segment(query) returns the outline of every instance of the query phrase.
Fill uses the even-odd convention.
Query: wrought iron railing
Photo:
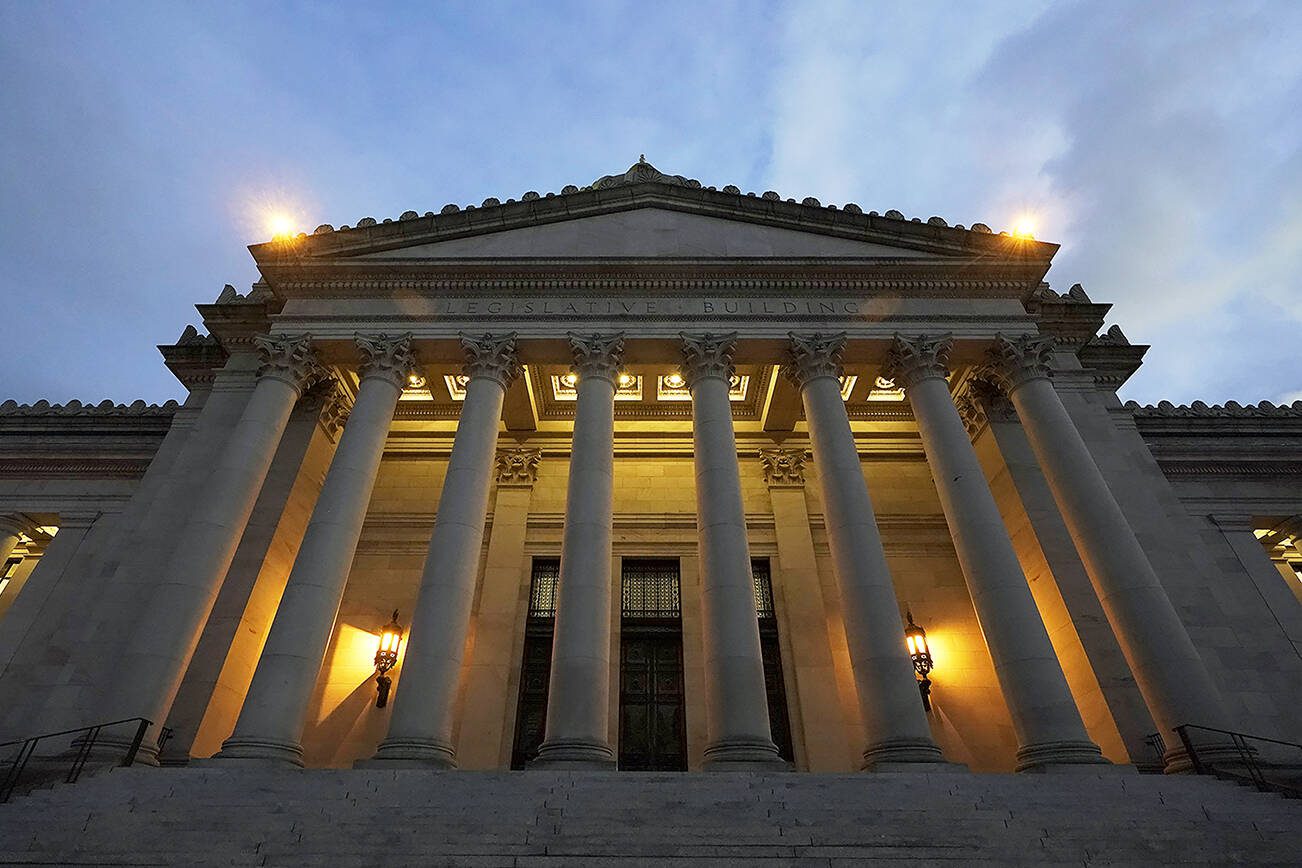
[[[147,729],[153,724],[148,719],[135,717],[40,735],[8,742],[0,743],[0,751],[10,748],[14,749],[12,757],[0,760],[0,767],[4,773],[0,783],[0,803],[7,802],[21,781],[39,744],[47,740],[73,736],[70,757],[66,751],[48,761],[42,760],[42,767],[48,771],[53,764],[61,769],[63,762],[71,762],[64,779],[65,784],[77,781],[91,756],[103,730],[134,723],[136,727],[131,741],[119,765],[126,767],[133,765]],[[160,746],[171,733],[166,727],[160,734]]]
[[[1197,725],[1187,724],[1175,728],[1189,758],[1194,772],[1251,785],[1262,791],[1275,792],[1294,798],[1302,798],[1302,744]]]

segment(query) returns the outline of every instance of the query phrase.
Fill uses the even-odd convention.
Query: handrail
[[[0,803],[7,802],[17,786],[39,742],[49,739],[85,733],[84,737],[74,741],[76,748],[65,782],[71,784],[77,781],[85,766],[103,729],[133,722],[137,724],[134,736],[120,765],[124,767],[133,765],[146,731],[153,723],[142,717],[133,717],[71,729],[0,743],[0,748],[21,745],[0,783]]]
[[[1226,778],[1248,783],[1263,791],[1280,793],[1287,796],[1302,798],[1302,744],[1194,724],[1183,724],[1174,728],[1188,754],[1194,773]],[[1206,749],[1202,755],[1190,730],[1213,733],[1228,737],[1237,754],[1237,762],[1232,762],[1230,769],[1223,766],[1224,760],[1214,756],[1208,757]],[[1257,742],[1296,750],[1298,754],[1297,762],[1280,765],[1263,760],[1260,749],[1250,742]],[[1287,781],[1267,778],[1267,773],[1281,767],[1292,771],[1294,779]],[[1225,741],[1218,740],[1219,753],[1223,754]]]

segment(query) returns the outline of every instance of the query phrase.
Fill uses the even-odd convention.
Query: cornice
[[[229,354],[217,338],[211,335],[201,335],[193,325],[187,325],[176,343],[171,345],[157,345],[166,366],[188,390],[212,384],[218,371],[227,361]]]
[[[1125,383],[1140,367],[1144,356],[1150,347],[1146,345],[1133,345],[1126,339],[1119,326],[1113,325],[1106,333],[1094,336],[1077,352],[1077,357],[1093,376],[1095,384],[1115,390]]]
[[[146,458],[130,459],[116,458],[112,459],[78,458],[65,459],[42,457],[35,458],[13,457],[0,457],[0,477],[77,478],[137,478],[143,475],[153,460],[151,456]]]

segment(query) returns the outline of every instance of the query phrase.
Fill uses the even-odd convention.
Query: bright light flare
[[[1035,220],[1032,215],[1022,215],[1015,223],[1012,232],[1014,237],[1026,239],[1030,240],[1034,238],[1034,234],[1036,227]]]
[[[266,216],[265,224],[267,231],[272,235],[273,239],[282,240],[294,237],[296,228],[295,221],[290,215],[282,212],[273,212]]]

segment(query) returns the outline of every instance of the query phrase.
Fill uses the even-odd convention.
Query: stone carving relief
[[[567,335],[574,360],[574,369],[581,379],[592,377],[604,379],[616,385],[624,347],[624,333],[607,335],[593,334],[584,336],[570,331]]]
[[[805,484],[805,467],[810,455],[805,449],[761,448],[759,452],[763,467],[766,484],[772,487],[789,486],[802,488]]]
[[[724,334],[704,333],[697,334],[681,333],[683,362],[681,373],[687,383],[689,389],[697,382],[706,378],[717,378],[729,383],[735,372],[733,362],[737,333],[732,332]]]
[[[803,388],[805,384],[819,377],[839,378],[845,373],[841,361],[846,339],[845,332],[830,335],[818,333],[804,334],[792,332],[789,336],[788,363],[782,366],[783,373],[799,388]]]
[[[945,379],[948,375],[948,358],[953,346],[952,336],[948,335],[933,337],[924,334],[909,340],[896,333],[885,364],[884,375],[907,390],[922,380],[931,377]]]
[[[359,375],[362,380],[377,378],[391,383],[400,389],[406,385],[407,379],[415,368],[416,362],[411,346],[412,333],[395,336],[380,334],[367,336],[357,333],[354,340],[361,357]]]
[[[496,481],[499,486],[531,486],[535,483],[541,459],[541,450],[537,448],[517,447],[513,448],[499,448],[496,452]]]
[[[521,368],[516,351],[516,334],[497,335],[485,334],[481,336],[475,336],[462,333],[459,340],[467,358],[462,372],[470,378],[483,377],[495,380],[505,389],[520,375]]]
[[[330,372],[320,364],[313,353],[310,336],[306,334],[276,336],[254,335],[253,342],[261,358],[262,363],[256,372],[258,376],[278,379],[288,384],[301,394],[317,382],[331,378]]]
[[[981,379],[970,379],[960,393],[955,396],[955,404],[961,419],[970,437],[975,438],[988,423],[994,421],[1008,421],[1016,418],[1014,408],[1006,395],[992,381]]]
[[[983,370],[983,376],[993,381],[1007,394],[1023,384],[1037,378],[1047,378],[1051,376],[1050,360],[1056,343],[1052,337],[1029,335],[1020,336],[1012,341],[1002,335],[997,335],[993,346],[988,352],[988,365]]]

